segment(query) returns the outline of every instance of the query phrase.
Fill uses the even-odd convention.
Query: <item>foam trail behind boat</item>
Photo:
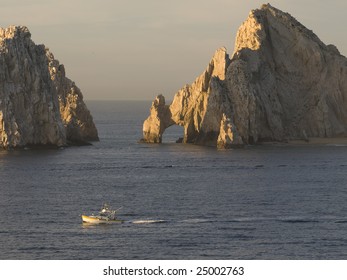
[[[146,220],[135,220],[131,222],[134,224],[144,224],[159,223],[164,223],[167,221],[163,220],[159,220],[150,219]]]

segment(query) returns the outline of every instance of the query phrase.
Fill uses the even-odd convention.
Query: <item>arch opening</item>
[[[162,136],[162,143],[182,143],[184,138],[184,128],[185,127],[174,124],[165,129],[165,130]]]

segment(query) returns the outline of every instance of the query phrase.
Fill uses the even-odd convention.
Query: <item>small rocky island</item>
[[[267,4],[258,9],[251,11],[246,21],[242,24],[237,33],[234,51],[230,58],[225,48],[218,49],[204,72],[190,85],[185,86],[175,94],[173,101],[170,105],[166,105],[164,96],[160,95],[156,97],[150,110],[150,115],[143,124],[143,141],[149,143],[161,143],[164,130],[172,125],[184,126],[184,135],[183,142],[227,148],[239,145],[273,141],[283,142],[300,139],[307,140],[312,137],[326,138],[347,136],[347,60],[334,45],[326,45],[310,30],[303,26],[292,16]]]
[[[24,147],[28,146],[45,145],[61,146],[73,144],[84,144],[90,141],[98,140],[98,134],[92,117],[83,100],[82,93],[75,83],[65,76],[65,69],[47,48],[43,45],[36,45],[31,39],[31,34],[25,26],[11,26],[5,29],[0,28],[0,147],[7,149]]]

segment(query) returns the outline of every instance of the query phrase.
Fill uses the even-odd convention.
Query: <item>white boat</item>
[[[121,223],[124,221],[119,219],[118,219],[116,215],[116,212],[122,208],[123,207],[121,207],[116,210],[112,210],[108,204],[103,204],[103,205],[98,215],[93,215],[95,214],[89,215],[81,215],[83,223],[96,224],[104,224],[117,223]]]

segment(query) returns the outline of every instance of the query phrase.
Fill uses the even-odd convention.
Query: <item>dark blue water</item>
[[[166,144],[158,145],[137,144],[137,140],[141,137],[142,123],[147,114],[150,102],[97,102],[88,102],[98,128],[101,141],[92,146],[74,147],[58,150],[0,151],[0,259],[347,259],[347,147],[322,145],[312,146],[252,146],[242,149],[223,151],[210,148],[170,143],[181,136],[182,130],[169,129],[165,136]],[[118,215],[127,221],[122,224],[98,226],[84,226],[79,214],[96,212],[104,201],[115,207],[124,206]],[[150,223],[150,221],[166,221],[162,223]]]

